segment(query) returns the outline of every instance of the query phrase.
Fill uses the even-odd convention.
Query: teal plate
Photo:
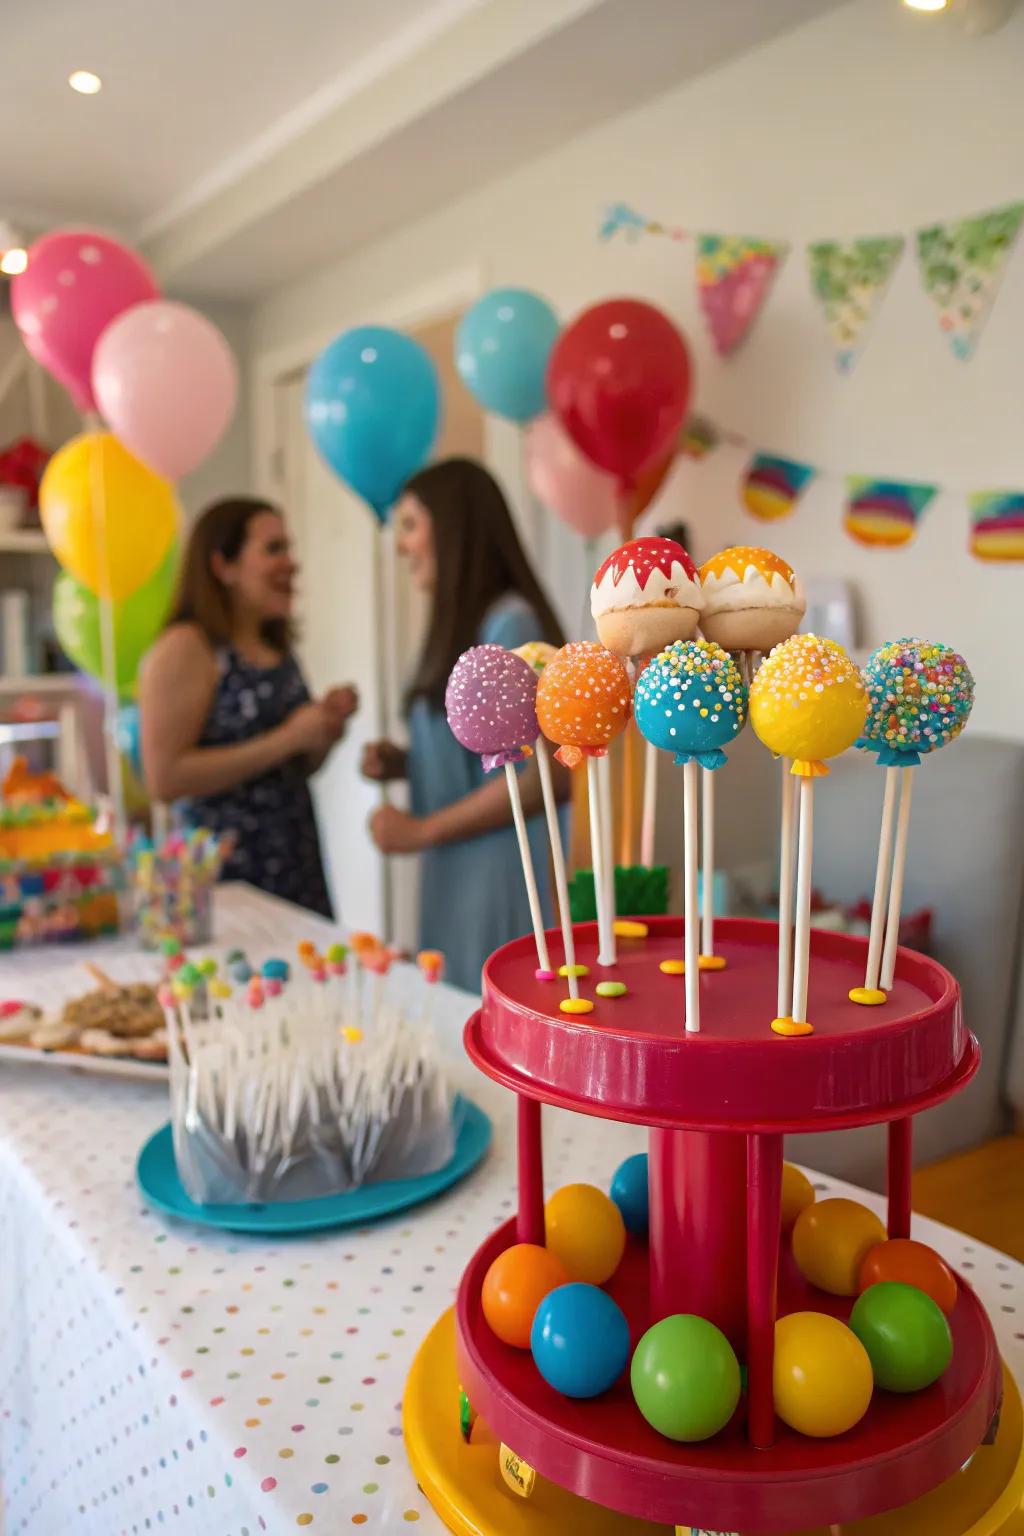
[[[430,1200],[464,1178],[483,1158],[491,1143],[492,1125],[487,1115],[469,1100],[458,1096],[452,1109],[457,1131],[454,1155],[443,1168],[419,1177],[367,1185],[346,1193],[309,1200],[261,1205],[198,1205],[192,1202],[181,1185],[176,1166],[170,1122],[157,1131],[142,1148],[136,1164],[137,1181],[145,1199],[153,1206],[171,1216],[197,1224],[237,1232],[278,1236],[312,1232],[365,1224]]]

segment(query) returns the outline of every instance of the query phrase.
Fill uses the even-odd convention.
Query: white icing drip
[[[675,606],[699,611],[703,605],[701,590],[697,581],[689,577],[684,567],[674,560],[668,577],[656,566],[648,576],[645,586],[641,588],[634,569],[629,565],[619,580],[615,582],[613,569],[609,567],[600,583],[595,583],[591,589],[591,612],[594,619],[613,611],[647,607],[655,604]]]
[[[773,571],[768,579],[755,565],[748,565],[741,577],[733,568],[727,567],[720,573],[709,573],[703,582],[704,604],[705,611],[710,614],[737,611],[759,606],[794,608],[802,614],[806,608],[806,600],[799,577],[795,576],[792,585],[778,571]]]

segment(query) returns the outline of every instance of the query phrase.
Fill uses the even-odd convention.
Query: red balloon
[[[547,383],[550,402],[566,430],[584,454],[630,489],[640,471],[671,452],[685,417],[690,395],[691,369],[687,347],[677,327],[658,308],[638,300],[615,298],[587,309],[559,336],[549,360]]]

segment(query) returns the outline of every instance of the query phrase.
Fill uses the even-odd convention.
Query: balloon
[[[175,540],[161,564],[149,579],[125,599],[113,605],[113,620],[117,691],[123,697],[129,695],[134,688],[141,659],[163,627],[172,603],[180,560],[180,546]],[[62,649],[75,666],[98,679],[102,678],[102,653],[99,599],[67,572],[60,572],[54,581],[53,602],[54,631]]]
[[[307,381],[305,409],[307,425],[315,445],[329,467],[384,520],[408,478],[427,461],[438,430],[440,410],[439,386],[435,366],[422,345],[389,328],[366,326],[347,331],[334,340],[313,364]]]
[[[650,1425],[665,1437],[682,1442],[704,1441],[717,1433],[730,1421],[739,1400],[741,1385],[739,1362],[727,1338],[714,1324],[696,1315],[680,1314],[663,1319],[648,1330],[639,1341],[631,1364],[631,1386],[638,1409]]]
[[[638,1153],[626,1159],[616,1171],[611,1184],[610,1195],[618,1208],[628,1231],[637,1235],[644,1235],[648,1232],[649,1215],[648,1154]]]
[[[931,1297],[913,1286],[893,1281],[872,1285],[857,1300],[850,1314],[850,1327],[867,1352],[876,1384],[885,1390],[900,1393],[915,1392],[929,1386],[943,1374],[952,1359],[953,1344],[949,1325],[941,1309]]]
[[[546,1202],[545,1213],[547,1247],[560,1261],[571,1280],[601,1285],[613,1275],[621,1260],[626,1244],[626,1231],[619,1209],[609,1196],[595,1186],[579,1183],[566,1186],[554,1193]]]
[[[91,382],[94,349],[107,326],[129,307],[158,297],[159,291],[151,272],[136,253],[107,236],[87,229],[57,230],[32,244],[25,271],[11,280],[12,315],[30,354],[69,390],[77,410],[84,412],[97,409]]]
[[[813,1186],[799,1168],[789,1163],[783,1163],[781,1202],[781,1226],[783,1231],[790,1231],[802,1211],[815,1202],[816,1194]]]
[[[181,523],[180,513],[172,486],[139,463],[110,433],[85,433],[68,441],[50,460],[40,487],[40,510],[45,534],[58,562],[92,592],[118,601],[141,587],[163,562]]]
[[[618,513],[617,489],[613,479],[589,461],[576,446],[553,414],[545,414],[532,421],[524,436],[525,473],[528,485],[539,502],[585,538],[594,538],[616,525]]]
[[[950,1268],[935,1250],[922,1243],[909,1239],[891,1239],[869,1250],[860,1267],[858,1282],[862,1292],[872,1285],[888,1281],[898,1281],[913,1286],[929,1295],[946,1315],[954,1310],[958,1294],[957,1282]]]
[[[546,301],[528,290],[505,288],[492,290],[473,304],[460,321],[455,340],[455,363],[464,384],[485,409],[522,424],[543,412],[546,402],[545,379],[549,356],[559,331],[559,320]]]
[[[685,417],[690,391],[690,362],[685,342],[674,324],[657,308],[637,300],[618,299],[599,304],[584,312],[562,333],[552,352],[548,372],[549,399],[564,428],[587,457],[618,480],[623,487],[631,487],[640,471],[672,453]]]
[[[566,1284],[568,1278],[562,1265],[555,1256],[539,1245],[520,1242],[505,1250],[492,1263],[484,1279],[481,1298],[484,1315],[493,1332],[505,1343],[520,1349],[529,1349],[532,1323],[538,1308],[548,1292]]]
[[[868,1251],[886,1240],[886,1231],[878,1216],[867,1208],[849,1199],[834,1198],[809,1205],[797,1218],[792,1233],[792,1252],[798,1267],[807,1280],[821,1289],[836,1295],[852,1296],[857,1293],[860,1268]]]
[[[607,1293],[592,1285],[572,1282],[553,1290],[540,1302],[531,1330],[530,1343],[534,1361],[540,1373],[551,1387],[569,1397],[583,1399],[594,1397],[609,1388],[621,1374],[629,1360],[630,1340],[629,1325],[620,1307]]]
[[[140,731],[140,713],[137,704],[130,703],[121,706],[118,710],[115,722],[115,738],[118,749],[127,760],[134,774],[141,779],[142,773]]]
[[[789,1314],[776,1323],[773,1374],[775,1411],[786,1424],[800,1433],[817,1439],[843,1434],[863,1417],[871,1400],[873,1385],[871,1362],[864,1347],[849,1327],[835,1318],[815,1311]]]
[[[222,436],[234,412],[237,396],[237,369],[230,347],[215,325],[187,305],[160,299],[136,305],[113,321],[100,338],[93,355],[92,385],[98,408],[119,440],[150,469],[167,479],[175,481],[200,465]]]

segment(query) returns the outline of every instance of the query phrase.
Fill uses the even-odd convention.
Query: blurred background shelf
[[[20,553],[50,555],[49,546],[41,529],[17,529],[15,530],[0,530],[0,553]]]

